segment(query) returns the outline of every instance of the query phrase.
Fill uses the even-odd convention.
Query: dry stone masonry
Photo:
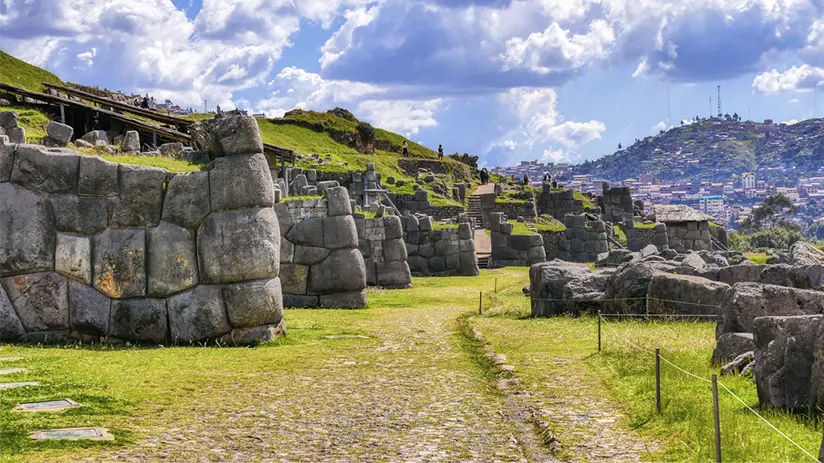
[[[120,165],[60,148],[10,144],[6,137],[0,137],[0,326],[1,340],[62,341],[70,338],[88,340],[102,339],[159,343],[213,340],[229,343],[247,343],[271,339],[283,332],[280,268],[280,226],[273,207],[273,185],[262,151],[257,125],[240,117],[215,121],[213,127],[218,156],[208,172],[173,174],[158,168]]]
[[[626,236],[628,249],[634,252],[640,251],[651,244],[656,247],[659,252],[669,248],[668,241],[667,225],[663,223],[658,223],[651,227],[636,227],[635,221],[631,218],[625,220],[623,230]]]
[[[408,254],[408,264],[412,274],[418,276],[479,276],[479,271],[472,227],[468,221],[459,223],[456,227],[437,230],[433,229],[432,217],[420,215],[408,215],[401,218],[403,226],[403,234]]]
[[[582,200],[574,199],[574,190],[552,190],[550,184],[545,183],[538,199],[537,210],[538,214],[548,214],[558,220],[563,220],[567,214],[573,214],[578,215],[584,213],[584,205]]]
[[[610,188],[608,184],[604,182],[602,190],[602,196],[600,200],[604,220],[615,223],[622,222],[633,218],[635,211],[633,200],[631,194],[630,187],[614,187]]]
[[[546,261],[546,254],[542,236],[536,233],[527,235],[513,234],[513,225],[507,221],[503,213],[495,212],[490,215],[490,233],[492,246],[489,266],[495,268],[509,266],[528,266]]]
[[[406,244],[403,239],[403,228],[401,218],[396,216],[388,216],[372,218],[365,218],[362,214],[355,217],[359,241],[359,247],[364,259],[366,267],[366,277],[368,286],[378,286],[390,289],[410,288],[412,284],[411,273],[407,260],[408,256]]]
[[[569,260],[575,262],[593,262],[597,260],[598,255],[609,251],[609,245],[607,240],[606,225],[603,221],[599,220],[592,222],[588,221],[587,214],[567,214],[564,218],[564,225],[566,226],[565,237],[569,244]]]
[[[297,199],[275,204],[281,238],[280,252],[281,276],[284,302],[287,307],[315,308],[319,307],[338,308],[360,308],[366,306],[366,268],[363,257],[358,247],[358,233],[347,188],[335,187],[326,190],[326,196],[315,199]]]

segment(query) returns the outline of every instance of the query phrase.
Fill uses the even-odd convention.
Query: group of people
[[[147,95],[141,99],[140,97],[135,97],[132,103],[135,107],[152,110],[157,110],[157,105],[154,97],[149,97],[147,93]]]
[[[484,168],[479,171],[479,175],[481,180],[481,183],[484,185],[488,183],[490,178],[489,171],[485,168]]]
[[[545,173],[543,179],[543,183],[545,184],[549,183],[550,184],[552,189],[557,189],[558,183],[557,184],[557,179],[553,179],[549,173]]]

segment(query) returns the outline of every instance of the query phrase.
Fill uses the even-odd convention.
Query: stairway
[[[478,255],[477,258],[478,267],[481,268],[489,268],[489,255]]]
[[[481,204],[481,197],[478,195],[469,195],[469,216],[474,219],[476,229],[483,229],[483,214]]]

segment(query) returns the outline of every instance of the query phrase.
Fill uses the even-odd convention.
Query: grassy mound
[[[0,82],[34,91],[41,92],[46,88],[41,84],[45,82],[62,85],[64,83],[55,75],[43,69],[25,62],[12,56],[0,50]]]
[[[8,107],[0,106],[0,112],[13,111],[18,114],[18,125],[26,130],[27,143],[40,143],[46,136],[46,128],[50,120],[48,115],[37,110],[31,109]],[[0,69],[0,73],[4,72]]]

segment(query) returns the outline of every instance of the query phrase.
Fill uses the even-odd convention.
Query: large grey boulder
[[[642,263],[632,262],[620,266],[613,275],[604,295],[604,311],[608,313],[618,313],[637,314],[646,313],[646,298],[651,281],[659,269],[652,263]]]
[[[562,293],[566,284],[574,280],[586,280],[594,277],[593,272],[586,265],[567,262],[556,259],[549,262],[536,264],[530,267],[530,292],[532,317],[542,317],[558,315],[567,312],[567,301]]]
[[[653,276],[648,290],[649,298],[649,309],[651,313],[662,314],[697,315],[716,315],[726,291],[731,287],[727,284],[693,276],[658,273]]]
[[[126,132],[123,138],[121,146],[123,152],[128,153],[135,153],[140,151],[141,147],[140,140],[138,132],[134,130],[131,130]]]
[[[27,332],[65,330],[69,329],[68,285],[65,278],[54,272],[47,272],[10,277],[0,280],[7,295]]]
[[[64,146],[70,142],[73,136],[74,130],[71,126],[54,121],[50,121],[46,128],[46,130],[48,137],[59,145]]]
[[[274,189],[272,179],[265,157],[261,154],[250,154],[219,158],[214,161],[214,167],[209,173],[209,177],[211,197],[211,208],[212,212],[254,207],[272,207],[274,203]]]
[[[277,216],[272,208],[264,208],[222,212],[210,214],[198,229],[197,238],[198,255],[200,260],[200,280],[204,283],[232,283],[251,280],[277,278],[280,265],[280,256],[279,252],[280,234]]]
[[[18,114],[14,111],[4,111],[0,113],[0,128],[7,130],[18,126]]]
[[[804,290],[780,286],[754,283],[737,283],[726,292],[719,311],[720,317],[716,332],[717,338],[726,333],[753,332],[753,322],[757,317],[776,316],[787,316],[824,314],[824,292]]]
[[[168,318],[170,338],[173,343],[187,343],[217,338],[230,332],[231,330],[224,306],[221,287],[217,285],[200,285],[192,289],[168,298]]]
[[[14,165],[11,175],[11,182],[29,189],[51,194],[76,194],[78,190],[78,169],[80,156],[72,151],[56,149],[48,150],[42,147],[33,145],[24,145],[17,148]]]
[[[375,264],[376,280],[377,285],[382,287],[394,289],[407,288],[411,287],[412,282],[410,269],[406,261],[385,262],[378,262]]]
[[[12,168],[13,157],[16,147],[10,144],[8,137],[4,136],[0,131],[0,183],[9,182]]]
[[[55,271],[67,277],[75,279],[87,285],[92,285],[91,242],[89,238],[79,236],[63,234],[58,234],[55,255]]]
[[[324,247],[318,247],[297,245],[293,247],[293,257],[291,261],[296,264],[308,265],[312,265],[320,262],[327,258],[331,250]],[[285,240],[288,244],[288,240]]]
[[[759,282],[761,277],[762,267],[755,264],[748,260],[744,260],[739,264],[726,267],[719,269],[718,274],[718,280],[729,285],[733,285],[740,282]]]
[[[197,229],[210,211],[209,182],[209,172],[187,173],[175,174],[168,183],[162,213],[162,220],[190,229]]]
[[[348,190],[344,187],[338,187],[327,188],[326,192],[328,208],[328,214],[330,217],[351,215],[352,211]]]
[[[172,143],[167,143],[160,145],[158,149],[161,155],[176,158],[180,158],[184,151],[184,147],[183,143],[179,142],[174,142]]]
[[[164,195],[164,188],[169,172],[160,168],[141,166],[119,165],[119,174],[120,196],[110,200],[110,226],[119,227],[154,227],[160,222]]]
[[[118,164],[103,159],[95,156],[81,156],[79,163],[79,171],[78,194],[84,196],[96,196],[101,197],[116,196],[119,194],[118,173]]]
[[[356,292],[366,288],[366,271],[363,257],[357,248],[351,249],[341,249],[331,252],[327,259],[322,262],[311,267],[309,277],[308,294],[326,294]]]
[[[233,328],[245,328],[262,325],[279,324],[283,317],[283,304],[282,291],[280,279],[276,278],[267,280],[260,280],[223,286],[223,293],[229,320]]]
[[[69,306],[71,330],[88,335],[99,336],[104,336],[108,333],[111,303],[110,299],[93,288],[70,280],[69,285]]]
[[[318,306],[324,308],[354,309],[366,307],[367,301],[365,292],[361,291],[356,291],[349,293],[340,293],[324,295],[319,296]]]
[[[310,266],[298,264],[282,264],[280,270],[280,277],[283,293],[293,295],[305,295],[307,292],[308,279]]]
[[[324,247],[324,223],[327,218],[317,217],[312,217],[293,224],[290,230],[285,236],[291,242],[296,245],[302,245],[320,247]],[[357,244],[357,236],[355,239],[355,247]]]
[[[350,215],[323,218],[323,246],[328,249],[356,248],[358,245],[358,236],[354,218]]]
[[[0,276],[53,270],[56,239],[53,215],[46,199],[41,195],[9,183],[0,183]]]
[[[263,153],[263,144],[259,128],[255,119],[251,116],[235,115],[224,117],[216,118],[212,121],[211,134],[216,157],[238,155]]]
[[[110,336],[125,340],[143,342],[162,343],[166,342],[168,329],[167,324],[167,314],[166,301],[161,299],[147,299],[138,299],[114,300],[111,305]]]
[[[25,144],[27,141],[26,132],[25,128],[21,127],[14,127],[6,130],[6,135],[8,136],[11,143],[20,144]]]
[[[723,365],[733,360],[740,355],[754,350],[753,333],[725,333],[717,339],[716,347],[713,352],[712,361],[712,365]]]
[[[2,285],[0,285],[0,342],[12,341],[17,339],[25,334],[25,330],[16,313]]]
[[[51,208],[54,214],[55,226],[58,231],[85,235],[93,235],[107,228],[108,223],[107,210],[108,199],[104,198],[81,197],[73,195],[50,196]]]
[[[93,279],[94,287],[107,296],[115,299],[135,297],[142,297],[146,296],[145,245],[145,229],[108,229],[93,238]]]
[[[814,357],[813,351],[820,324],[823,317],[819,315],[811,316],[759,317],[754,320],[755,363],[753,369],[759,401],[762,406],[771,406],[794,411],[806,411],[811,403],[811,382]]]
[[[682,267],[685,267],[695,272],[703,272],[706,268],[706,263],[702,257],[697,253],[688,253],[685,257],[681,264]]]
[[[98,146],[98,142],[103,142],[104,146],[110,144],[109,138],[105,130],[95,130],[90,132],[89,132],[82,136],[81,139],[93,145]]]
[[[284,335],[286,331],[285,323],[282,321],[276,325],[268,325],[245,328],[234,329],[228,334],[218,339],[218,343],[230,345],[252,345],[273,340],[280,336]]]
[[[196,286],[199,280],[197,257],[195,247],[195,232],[161,220],[160,226],[147,230],[147,257],[148,297],[163,298]]]
[[[794,243],[790,250],[790,254],[792,262],[795,265],[803,266],[810,265],[824,265],[824,252],[823,252],[813,245],[806,242],[801,241]]]

